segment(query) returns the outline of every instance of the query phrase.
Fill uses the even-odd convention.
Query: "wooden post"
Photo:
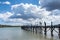
[[[34,25],[33,27],[33,33],[34,31]]]
[[[37,26],[35,26],[35,30],[37,34]]]
[[[51,21],[51,35],[53,38],[53,26]]]
[[[46,22],[44,22],[45,26],[44,34],[45,34],[46,36],[47,32]]]
[[[32,23],[31,25],[31,32],[32,30]]]
[[[40,21],[40,28],[39,26],[40,30],[40,33],[42,33],[42,23]]]
[[[59,35],[58,33],[60,39],[60,24],[59,26]]]

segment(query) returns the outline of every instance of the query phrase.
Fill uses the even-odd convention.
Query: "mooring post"
[[[37,26],[35,26],[35,30],[37,34]]]
[[[60,24],[59,26],[59,35],[58,33],[60,39]]]
[[[44,33],[46,36],[47,32],[46,22],[44,22],[45,26],[44,29],[45,27]]]
[[[42,23],[40,21],[40,28],[39,26],[40,30],[41,35],[42,33]]]
[[[51,21],[51,35],[53,38],[53,26]]]

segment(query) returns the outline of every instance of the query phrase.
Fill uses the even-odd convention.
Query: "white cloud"
[[[43,18],[41,17],[46,16],[50,14],[50,12],[48,10],[47,12],[45,8],[41,9],[41,7],[36,5],[28,4],[27,3],[25,4],[21,3],[21,4],[12,5],[12,8],[11,8],[14,13],[17,14],[19,13],[22,14],[23,17],[25,15],[28,16],[28,19],[30,15],[30,17],[33,16],[32,19],[33,17],[36,18]],[[43,13],[43,11],[44,11],[44,12]],[[23,16],[23,14],[24,14],[24,15]]]
[[[21,17],[19,17],[22,18],[24,20],[24,18],[26,18],[27,17],[28,19],[25,19],[26,20],[26,24],[29,21],[31,25],[31,23],[35,24],[35,22],[43,21],[42,22],[47,20],[44,20],[42,21],[42,19],[45,19],[45,17],[49,16],[51,12],[50,11],[46,11],[46,9],[45,8],[41,8],[41,6],[34,5],[26,3],[26,4],[22,3],[21,4],[12,5],[11,8],[14,14],[15,13],[15,15],[17,15],[20,14],[21,16],[24,16],[24,18]],[[32,16],[33,16],[32,18],[30,18]],[[35,19],[33,17],[35,17]],[[18,20],[18,18],[16,18]],[[23,22],[24,23],[25,21]],[[25,15],[25,16],[24,15]],[[29,16],[30,16],[30,17]],[[36,20],[37,20],[37,21]],[[19,21],[20,22],[20,21]]]
[[[7,12],[3,14],[0,14],[0,18],[2,18],[5,22],[9,22],[10,24],[10,22],[16,24],[14,23],[23,24],[34,24],[32,25],[38,24],[41,20],[42,24],[44,21],[48,24],[46,25],[50,25],[50,24],[52,20],[53,24],[59,24],[60,22],[60,14],[59,16],[60,10],[47,11],[46,10],[45,8],[41,8],[41,6],[34,5],[26,3],[27,4],[22,3],[20,4],[13,5],[11,6],[12,12],[13,13]],[[15,18],[10,18],[12,16]],[[54,15],[57,14],[59,15]],[[18,19],[18,17],[19,17],[19,18]],[[25,18],[27,19],[24,19]],[[44,25],[44,24],[43,23],[43,25]]]
[[[5,12],[7,13],[0,13],[0,19],[6,20],[7,19],[12,15],[14,15],[10,12]]]
[[[60,24],[60,10],[56,9],[56,10],[51,11],[50,15],[46,16],[47,17],[42,18],[42,21],[46,21],[49,26],[51,22],[52,21],[54,25],[56,24]]]
[[[12,4],[8,1],[5,1],[5,2],[2,3],[5,4],[9,4],[7,5]]]
[[[35,24],[36,20],[37,20],[37,22],[40,22],[41,21],[43,23],[44,21],[47,23],[47,25],[50,25],[51,22],[51,20],[54,24],[59,24],[60,22],[59,20],[60,20],[60,16],[58,16],[54,14],[58,14],[59,15],[59,12],[60,10],[47,11],[45,8],[41,8],[41,6],[33,5],[32,4],[23,4],[22,2],[21,4],[12,5],[12,9],[13,11],[16,14],[16,13],[21,13],[22,14],[20,11],[21,9],[24,9],[22,11],[25,14],[21,16],[27,15],[26,16],[31,16],[31,15],[35,17],[37,17],[35,20],[34,18],[30,18],[28,17],[29,19],[28,19],[30,21],[30,23],[32,23]],[[22,8],[20,9],[20,8]],[[23,18],[22,18],[23,19]],[[38,19],[37,18],[38,18]],[[27,19],[26,19],[27,20]],[[38,19],[39,19],[39,20]],[[57,22],[58,21],[58,22]]]
[[[6,2],[0,2],[0,4],[5,4],[9,5],[12,4],[8,1],[4,1]]]
[[[60,16],[60,10],[58,9],[54,10],[53,10],[51,14],[53,15]]]
[[[60,16],[55,16],[51,15],[53,16],[46,16],[48,17],[41,19],[46,22],[47,22],[47,25],[50,25],[51,24],[51,20],[55,26],[55,24],[60,24]]]

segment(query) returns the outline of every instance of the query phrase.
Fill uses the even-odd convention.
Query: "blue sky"
[[[7,1],[11,3],[10,5],[4,4],[0,4],[0,10],[1,8],[0,12],[2,12],[11,11],[11,5],[22,3],[29,3],[30,5],[30,3],[35,5],[39,5],[39,2],[38,4],[39,0],[0,0],[0,2],[6,2]]]
[[[55,24],[60,24],[60,1],[58,0],[0,0],[0,24],[5,24],[14,25],[18,25],[22,24],[20,25],[26,24],[24,25],[30,24],[34,24],[32,25],[38,24],[39,26],[39,21],[40,23],[41,21],[44,26],[44,21],[48,24],[46,25],[50,25],[51,21]]]

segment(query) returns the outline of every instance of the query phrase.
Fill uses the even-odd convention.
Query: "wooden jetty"
[[[34,29],[37,33],[37,29],[40,28],[40,33],[42,33],[42,28],[44,28],[44,34],[46,37],[47,33],[47,28],[49,28],[51,33],[51,37],[53,37],[53,31],[55,30],[59,36],[60,39],[60,24],[58,25],[53,25],[52,21],[50,26],[48,26],[47,27],[46,22],[44,22],[44,25],[46,26],[39,25],[41,26],[21,26],[22,29],[26,29],[24,30],[31,29],[34,33]],[[58,28],[58,32],[54,29],[57,28]],[[40,22],[40,24],[41,24],[41,23]]]

